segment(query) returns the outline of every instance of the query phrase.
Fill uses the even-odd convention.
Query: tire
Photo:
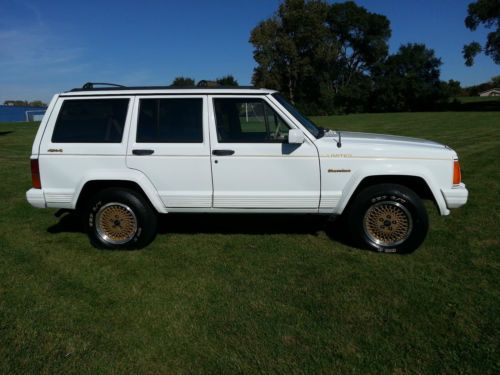
[[[379,184],[364,189],[356,196],[347,213],[347,222],[351,236],[360,246],[381,252],[400,253],[410,253],[417,249],[423,242],[428,231],[428,216],[422,201],[415,192],[404,186],[395,184]]]
[[[88,235],[91,243],[94,247],[115,250],[129,250],[142,248],[149,244],[155,237],[157,232],[157,215],[148,202],[142,195],[131,189],[119,188],[108,188],[97,193],[88,200],[83,216]]]

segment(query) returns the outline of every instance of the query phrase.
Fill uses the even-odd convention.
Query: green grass
[[[229,218],[204,216],[168,218],[155,242],[144,251],[126,252],[101,251],[91,248],[85,235],[53,217],[54,210],[38,210],[27,205],[24,194],[30,186],[28,157],[36,129],[35,124],[0,124],[0,373],[11,374],[151,373],[236,372],[387,374],[392,373],[500,373],[500,264],[499,217],[500,145],[499,138],[500,112],[365,114],[315,119],[322,125],[344,130],[377,132],[422,137],[446,143],[458,151],[470,196],[469,204],[441,218],[430,204],[430,232],[424,245],[413,254],[405,256],[379,254],[348,247],[334,238],[310,217],[276,218],[233,216]]]

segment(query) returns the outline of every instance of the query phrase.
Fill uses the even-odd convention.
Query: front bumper
[[[468,191],[465,186],[466,185],[462,183],[457,186],[450,189],[441,189],[442,194],[445,200],[447,208],[451,209],[460,207],[464,205],[467,201],[468,197]]]
[[[36,189],[32,188],[26,192],[26,196],[27,200],[33,207],[40,208],[46,208],[46,203],[44,195],[42,189]]]

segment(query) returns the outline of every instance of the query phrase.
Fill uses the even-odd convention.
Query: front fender
[[[448,215],[450,212],[441,193],[439,184],[435,179],[431,171],[425,166],[402,163],[391,163],[390,168],[386,165],[382,168],[375,166],[370,166],[362,167],[353,174],[346,184],[343,190],[342,195],[336,208],[336,214],[341,214],[352,197],[356,189],[365,178],[377,176],[394,176],[417,177],[423,179],[429,188],[436,202],[441,215]]]

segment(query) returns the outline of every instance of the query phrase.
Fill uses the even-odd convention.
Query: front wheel
[[[355,198],[347,213],[349,228],[353,237],[360,246],[383,252],[409,253],[417,249],[425,239],[428,229],[428,218],[426,210],[420,198],[411,190],[402,185],[392,184],[382,184],[369,187],[361,191]]]
[[[154,238],[156,234],[157,219],[156,214],[142,195],[133,190],[120,188],[116,189],[110,188],[99,192],[88,201],[86,212],[84,216],[88,234],[91,242],[96,248],[117,249],[138,249],[143,247],[150,243]]]

